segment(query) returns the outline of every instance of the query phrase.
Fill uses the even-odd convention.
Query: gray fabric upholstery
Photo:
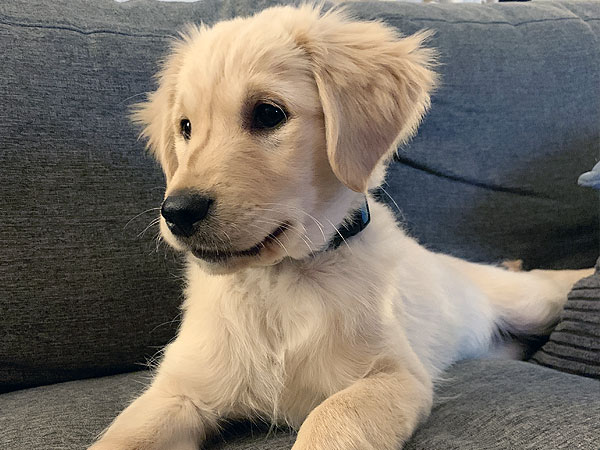
[[[134,31],[129,36],[110,20],[111,8],[100,14],[95,2],[0,2],[0,103],[2,107],[0,126],[0,249],[1,319],[0,390],[136,369],[174,334],[175,326],[167,323],[178,315],[179,289],[177,265],[155,249],[156,226],[142,233],[157,212],[139,213],[159,205],[162,194],[163,177],[136,140],[137,132],[127,119],[128,98],[149,89],[157,51],[165,46],[165,39]]]
[[[207,0],[191,4],[134,1],[119,4],[111,0],[27,1],[0,2],[0,174],[0,249],[1,318],[0,391],[122,371],[137,367],[173,336],[180,299],[178,281],[179,265],[163,248],[155,253],[155,226],[143,232],[157,211],[145,211],[160,204],[162,179],[159,169],[145,156],[135,128],[127,120],[127,107],[153,86],[151,77],[172,36],[185,22],[211,22],[264,8],[274,2]],[[360,18],[381,18],[407,34],[425,27],[438,32],[431,44],[440,50],[443,82],[419,136],[400,153],[404,162],[391,167],[388,190],[401,207],[408,230],[431,248],[478,260],[521,258],[530,266],[590,266],[598,248],[598,223],[594,193],[574,188],[577,175],[592,164],[598,152],[599,92],[598,4],[594,2],[515,5],[420,5],[386,2],[353,4],[350,9]]]
[[[600,379],[600,258],[596,265],[596,273],[579,281],[573,288],[570,293],[559,323],[552,332],[548,341],[532,356],[531,361],[549,367],[571,373]]]
[[[477,360],[456,364],[438,385],[434,408],[430,419],[420,427],[406,448],[410,450],[424,449],[431,450],[516,450],[525,449],[546,450],[565,449],[596,450],[600,437],[597,419],[600,415],[600,383],[592,379],[566,374],[528,363],[511,361]],[[147,379],[147,373],[137,373],[66,383],[14,392],[0,396],[0,448],[14,450],[51,449],[83,449],[142,388]],[[290,449],[295,436],[288,431],[283,430],[266,439],[264,429],[239,426],[234,429],[226,429],[223,437],[214,439],[210,449]]]
[[[526,449],[535,450],[580,449],[595,450],[600,439],[600,431],[597,426],[597,419],[600,415],[600,383],[591,379],[565,374],[549,369],[537,370],[534,365],[521,361],[478,360],[461,363],[450,369],[438,387],[431,419],[418,430],[407,449],[454,450],[462,449],[485,450]]]

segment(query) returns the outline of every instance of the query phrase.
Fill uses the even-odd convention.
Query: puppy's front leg
[[[165,383],[164,378],[160,384],[155,383],[120,414],[105,432],[97,443],[88,450],[197,450],[200,442],[204,439],[208,431],[215,426],[216,420],[213,414],[197,402],[177,391],[176,383]]]
[[[397,450],[412,435],[420,420],[428,415],[431,408],[433,393],[431,381],[419,379],[407,370],[402,369],[389,373],[380,372],[362,379],[327,399],[311,412],[300,429],[293,450]]]

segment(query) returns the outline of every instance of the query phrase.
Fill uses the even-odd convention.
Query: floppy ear
[[[436,74],[430,69],[434,61],[435,51],[421,47],[431,33],[421,32],[403,39],[392,29],[379,22],[352,22],[335,12],[327,13],[318,20],[317,30],[312,30],[303,37],[300,45],[310,56],[324,115],[329,162],[337,178],[353,191],[366,192],[369,177],[378,163],[392,156],[397,145],[413,135],[430,104],[430,95],[436,84]]]
[[[147,100],[133,106],[131,115],[133,122],[143,127],[139,136],[148,140],[146,146],[151,154],[156,158],[161,165],[167,179],[172,177],[178,165],[174,149],[173,109],[177,78],[183,59],[182,52],[184,40],[173,45],[170,55],[164,61],[162,70],[157,74],[158,86],[157,90],[148,94]]]

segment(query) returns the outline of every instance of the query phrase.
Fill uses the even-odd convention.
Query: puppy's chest
[[[302,420],[304,415],[327,397],[365,375],[379,351],[380,341],[375,323],[365,323],[367,316],[373,321],[373,312],[363,304],[357,304],[350,298],[344,299],[344,293],[330,286],[326,289],[312,279],[300,279],[292,280],[284,274],[278,278],[264,278],[247,280],[226,286],[227,314],[220,314],[229,335],[225,338],[245,347],[248,358],[231,358],[231,365],[241,368],[248,376],[242,396],[251,396],[247,402],[263,404],[273,410],[281,410],[282,415],[292,422]]]

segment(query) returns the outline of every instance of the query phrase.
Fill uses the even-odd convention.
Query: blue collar
[[[341,244],[359,233],[366,228],[370,221],[370,213],[366,196],[360,208],[355,210],[345,219],[343,223],[336,231],[336,233],[331,240],[326,250],[337,249]]]

